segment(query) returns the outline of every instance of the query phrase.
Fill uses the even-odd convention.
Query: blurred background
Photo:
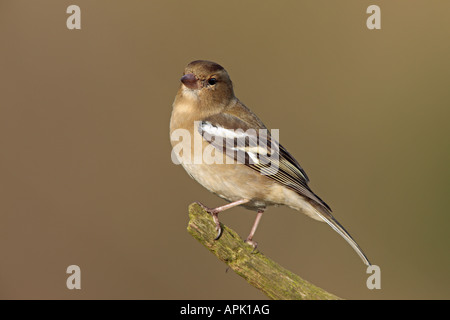
[[[168,128],[172,105],[185,64],[197,59],[209,59],[226,67],[234,83],[236,96],[260,116],[268,128],[280,129],[280,142],[297,158],[312,180],[309,186],[331,206],[335,216],[355,238],[373,263],[381,267],[381,290],[366,289],[367,270],[350,246],[327,226],[287,208],[272,208],[264,215],[255,237],[261,252],[312,283],[346,299],[450,299],[450,237],[449,233],[450,137],[450,3],[442,1],[375,1],[381,8],[381,30],[368,30],[366,25],[368,1],[104,1],[37,1],[1,0],[0,13],[0,299],[267,299],[235,274],[187,233],[188,205],[196,200],[212,207],[224,204],[171,162]],[[221,221],[246,238],[256,213],[238,208],[221,215]],[[66,289],[66,268],[73,263],[81,268],[81,290]],[[81,7],[81,30],[66,29],[67,9],[72,3]]]

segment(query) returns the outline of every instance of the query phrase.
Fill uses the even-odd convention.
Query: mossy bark
[[[212,252],[218,258],[225,263],[238,274],[244,278],[247,282],[263,292],[270,298],[276,300],[320,300],[341,299],[304,280],[297,275],[284,268],[257,250],[253,252],[253,248],[242,240],[237,233],[222,224],[223,232],[219,240],[214,240],[216,232],[212,216],[196,203],[190,205],[189,210],[189,216],[190,220],[187,229],[190,234]]]

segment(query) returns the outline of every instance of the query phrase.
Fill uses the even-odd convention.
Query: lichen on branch
[[[205,211],[200,205],[194,203],[189,206],[189,221],[187,229],[190,234],[201,243],[220,260],[224,262],[233,270],[250,284],[260,290],[270,298],[276,300],[330,300],[341,299],[306,281],[278,264],[258,251],[254,251],[252,246],[245,243],[236,232],[227,227],[222,224],[223,232],[219,240],[214,240],[215,234],[215,224],[210,214]]]

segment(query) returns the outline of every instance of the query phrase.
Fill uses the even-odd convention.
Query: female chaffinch
[[[285,205],[301,212],[316,220],[325,222],[345,239],[358,254],[366,265],[371,264],[359,246],[337,220],[332,216],[330,207],[311,190],[308,185],[309,179],[305,172],[291,154],[275,140],[258,117],[235,97],[231,80],[225,69],[218,64],[210,61],[196,60],[186,66],[174,103],[170,123],[170,130],[172,146],[179,151],[175,156],[191,177],[210,191],[229,202],[228,204],[215,208],[209,208],[201,204],[213,217],[216,224],[217,240],[220,236],[222,231],[218,217],[220,212],[239,205],[251,210],[257,211],[257,216],[246,242],[256,248],[253,237],[263,213],[268,206]],[[214,161],[204,159],[208,151]],[[186,134],[180,143],[180,131]]]

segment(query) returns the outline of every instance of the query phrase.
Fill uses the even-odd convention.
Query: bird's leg
[[[213,208],[209,208],[198,202],[196,203],[198,204],[206,211],[211,214],[216,225],[217,237],[213,240],[218,240],[220,237],[222,233],[222,229],[219,222],[218,215],[219,213],[236,206],[249,202],[250,201],[246,199],[242,199],[219,207]]]
[[[257,246],[257,242],[253,241],[253,237],[255,233],[262,216],[264,209],[259,209],[255,220],[249,235],[245,241],[247,243],[253,246],[253,251],[251,252],[255,251]]]

